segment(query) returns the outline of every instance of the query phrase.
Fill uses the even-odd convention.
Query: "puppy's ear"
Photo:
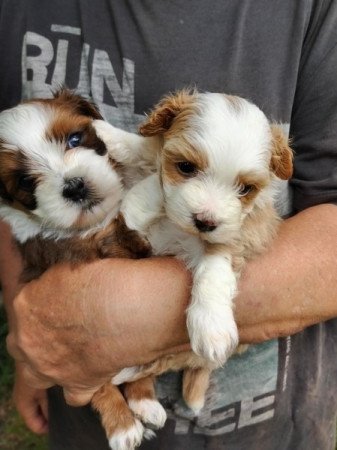
[[[283,180],[288,180],[292,176],[293,170],[293,153],[289,145],[289,143],[281,128],[277,126],[272,124],[271,126],[272,140],[272,154],[270,164],[271,171],[279,178]]]
[[[102,119],[102,115],[101,115],[97,106],[91,101],[77,94],[70,90],[65,88],[62,88],[57,91],[53,93],[54,99],[58,99],[62,104],[67,104],[73,108],[78,114],[90,117],[94,119]]]
[[[196,91],[191,91],[183,90],[176,93],[164,97],[155,107],[153,111],[149,114],[145,123],[140,126],[139,131],[142,136],[151,136],[163,134],[169,130],[175,118],[187,107],[191,104],[196,94]]]

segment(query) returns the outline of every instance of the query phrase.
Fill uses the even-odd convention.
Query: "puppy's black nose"
[[[65,181],[65,183],[62,194],[65,198],[75,202],[80,202],[84,200],[88,197],[89,191],[85,184],[83,178],[79,177],[75,177]]]
[[[200,220],[196,218],[194,218],[194,222],[197,229],[202,232],[210,232],[216,229],[217,226],[214,221],[208,220]]]

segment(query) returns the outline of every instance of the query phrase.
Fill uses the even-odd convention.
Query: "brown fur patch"
[[[123,215],[120,213],[114,222],[115,226],[115,234],[114,238],[122,248],[128,251],[133,255],[140,258],[143,258],[151,256],[151,246],[148,240],[140,235],[137,231],[129,229],[126,225]],[[111,246],[110,240],[104,237],[104,243],[108,250]],[[103,257],[108,257],[105,253]]]
[[[171,184],[178,184],[186,180],[190,176],[181,172],[177,166],[178,162],[188,162],[194,165],[196,169],[196,172],[205,170],[208,165],[207,155],[193,148],[185,139],[181,138],[179,142],[175,142],[175,147],[168,147],[164,148],[162,156],[162,180]]]
[[[155,361],[148,364],[142,366],[142,371],[133,376],[132,381],[140,380],[142,378],[155,375],[155,376],[160,375],[168,371],[179,371],[183,369],[190,368],[200,368],[205,367],[206,363],[204,359],[200,357],[191,351],[187,351],[179,353],[166,355],[160,358]],[[212,368],[212,364],[209,362],[209,368]]]
[[[80,146],[83,147],[95,150],[97,154],[102,155],[106,154],[107,150],[105,145],[101,139],[97,136],[92,124],[92,119],[85,116],[78,116],[75,111],[63,106],[59,106],[55,113],[55,117],[46,133],[47,139],[66,143],[67,138],[74,133],[81,133],[81,137]],[[67,146],[66,150],[70,148]]]
[[[251,172],[249,173],[243,173],[238,175],[236,182],[237,186],[251,186],[251,190],[247,194],[240,197],[240,201],[241,201],[243,205],[248,205],[254,200],[257,195],[263,188],[267,186],[270,180],[266,177],[262,177],[259,175]]]
[[[54,97],[50,99],[41,98],[37,98],[32,100],[25,101],[24,103],[33,103],[37,102],[56,108],[60,107],[67,108],[72,111],[77,115],[89,117],[93,119],[103,119],[102,115],[101,115],[97,106],[91,101],[65,88],[59,90],[54,93]]]
[[[143,239],[135,232],[131,232],[127,235],[128,241],[128,247],[125,246],[125,241],[121,239],[117,230],[119,225],[114,220],[110,225],[96,233],[85,238],[75,237],[60,239],[56,241],[38,236],[18,245],[24,260],[24,270],[21,277],[21,282],[28,282],[38,277],[50,267],[58,263],[64,262],[68,262],[75,266],[80,263],[84,262],[88,262],[98,258],[103,259],[113,257],[133,259],[148,256],[150,252],[149,244],[145,245]]]
[[[145,123],[140,126],[139,131],[142,136],[152,136],[166,133],[174,123],[175,127],[175,132],[178,132],[180,127],[193,112],[193,105],[197,94],[193,91],[183,90],[173,94],[169,95],[163,98],[155,107],[148,117]],[[179,121],[177,120],[179,115]]]
[[[47,138],[59,141],[65,141],[70,134],[77,132],[82,132],[83,136],[81,146],[93,149],[100,155],[105,154],[107,150],[104,143],[98,138],[91,124],[93,119],[103,119],[96,105],[92,102],[79,95],[78,95],[67,89],[61,89],[54,94],[54,98],[50,99],[32,99],[23,103],[39,103],[48,107],[55,111],[55,118],[47,132]]]
[[[94,395],[91,403],[93,407],[100,415],[102,424],[106,432],[108,438],[110,438],[113,434],[127,430],[135,425],[135,419],[122,394],[117,387],[108,382],[99,389]]]
[[[29,215],[31,210],[36,208],[36,202],[34,194],[35,186],[38,182],[39,176],[28,173],[29,163],[25,156],[19,151],[6,150],[5,144],[0,144],[0,195],[3,201],[13,208],[24,212]],[[20,186],[20,177],[29,176],[33,181],[32,189],[22,189]]]
[[[144,399],[148,399],[155,400],[156,398],[154,383],[154,377],[150,376],[133,382],[125,384],[124,389],[124,394],[127,400],[134,400],[136,401]]]
[[[273,139],[272,146],[272,155],[270,165],[272,172],[279,178],[283,180],[287,180],[291,178],[293,171],[293,153],[289,145],[289,141],[288,141],[280,127],[275,125],[271,125],[271,130]]]
[[[199,368],[195,369],[188,369],[184,371],[183,376],[183,397],[186,403],[192,410],[196,408],[199,409],[204,405],[206,392],[209,386],[210,370],[206,368]]]

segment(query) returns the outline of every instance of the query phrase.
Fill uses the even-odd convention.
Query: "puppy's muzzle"
[[[83,177],[75,177],[64,181],[65,182],[62,193],[63,197],[76,203],[78,202],[82,202],[88,199],[89,194],[89,190],[84,181]]]
[[[195,215],[193,218],[196,228],[201,232],[210,232],[214,231],[217,227],[217,226],[216,222],[212,220],[199,217],[199,215]]]

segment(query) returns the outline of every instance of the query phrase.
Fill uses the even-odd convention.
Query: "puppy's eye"
[[[193,163],[186,161],[182,161],[184,162],[178,162],[176,165],[177,168],[180,173],[185,176],[192,176],[197,172],[197,168]]]
[[[35,187],[35,182],[34,178],[29,176],[30,175],[21,175],[18,180],[18,185],[19,189],[29,192],[33,191]]]
[[[238,192],[240,197],[246,196],[247,195],[254,190],[255,186],[250,184],[242,184],[239,186],[239,190]]]
[[[81,132],[77,132],[69,135],[67,141],[67,148],[71,148],[70,149],[80,146],[82,138],[82,134]]]

